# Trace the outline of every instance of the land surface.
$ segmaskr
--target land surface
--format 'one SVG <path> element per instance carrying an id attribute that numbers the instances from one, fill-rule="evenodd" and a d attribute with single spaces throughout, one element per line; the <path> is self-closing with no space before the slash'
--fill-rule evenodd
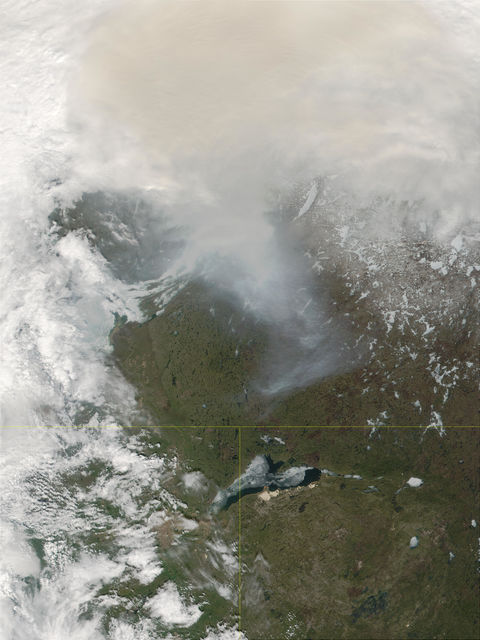
<path id="1" fill-rule="evenodd" d="M 297 185 L 275 203 L 271 213 L 272 227 L 289 258 L 308 274 L 310 302 L 322 311 L 317 331 L 325 333 L 325 351 L 333 350 L 337 369 L 319 370 L 317 379 L 296 385 L 295 376 L 281 393 L 265 393 L 268 383 L 278 375 L 278 363 L 287 370 L 282 329 L 271 320 L 258 319 L 229 288 L 194 274 L 176 282 L 163 282 L 161 275 L 185 243 L 179 230 L 167 226 L 160 211 L 141 194 L 86 194 L 73 207 L 51 213 L 53 234 L 81 233 L 103 256 L 114 274 L 123 281 L 137 283 L 146 290 L 141 305 L 144 319 L 136 323 L 118 315 L 110 336 L 115 364 L 136 389 L 141 423 L 161 425 L 451 425 L 480 425 L 478 398 L 480 323 L 478 229 L 473 225 L 451 237 L 437 240 L 422 217 L 421 204 L 378 201 L 357 209 L 326 180 L 316 180 L 314 187 Z"/>
<path id="2" fill-rule="evenodd" d="M 284 465 L 310 464 L 340 474 L 334 477 L 324 472 L 318 481 L 306 487 L 243 497 L 241 507 L 243 598 L 242 626 L 248 638 L 431 638 L 476 638 L 479 632 L 478 585 L 478 529 L 471 524 L 479 509 L 478 497 L 479 477 L 476 460 L 479 452 L 479 433 L 475 430 L 451 429 L 442 438 L 436 430 L 410 429 L 290 429 L 242 430 L 243 459 L 249 460 L 254 452 L 265 451 L 277 462 L 284 461 Z M 416 489 L 405 483 L 411 476 L 421 478 L 425 483 Z M 274 440 L 266 443 L 258 437 L 265 434 L 279 437 L 286 445 Z M 418 547 L 411 549 L 408 543 L 413 536 L 418 536 Z"/>
<path id="3" fill-rule="evenodd" d="M 146 455 L 154 455 L 156 444 L 178 456 L 183 470 L 201 472 L 210 483 L 206 494 L 189 497 L 186 515 L 198 519 L 209 536 L 220 529 L 227 540 L 239 542 L 241 575 L 241 604 L 240 627 L 249 640 L 289 638 L 297 640 L 332 638 L 477 638 L 479 630 L 478 585 L 478 524 L 480 520 L 478 459 L 480 452 L 480 432 L 474 428 L 381 428 L 251 427 L 216 427 L 151 428 L 143 430 Z M 214 516 L 209 509 L 217 490 L 229 486 L 258 454 L 268 455 L 280 471 L 296 466 L 309 465 L 323 470 L 320 478 L 309 486 L 245 495 L 238 502 Z M 411 487 L 406 483 L 412 476 L 424 481 L 420 487 Z M 419 546 L 410 549 L 410 539 L 416 535 Z M 217 614 L 226 615 L 219 600 Z M 176 480 L 172 479 L 169 491 L 175 491 Z M 189 564 L 193 576 L 200 569 Z"/>
<path id="4" fill-rule="evenodd" d="M 119 322 L 110 335 L 116 361 L 123 374 L 136 388 L 140 405 L 151 413 L 153 424 L 204 425 L 319 425 L 428 425 L 432 424 L 479 425 L 476 371 L 477 353 L 477 336 L 470 323 L 462 326 L 462 318 L 442 327 L 426 341 L 407 326 L 402 332 L 396 325 L 389 329 L 374 311 L 356 301 L 340 276 L 323 277 L 335 302 L 331 319 L 351 318 L 351 336 L 342 346 L 341 360 L 348 370 L 335 375 L 330 375 L 302 389 L 292 388 L 277 397 L 260 392 L 264 361 L 276 347 L 267 327 L 238 309 L 233 302 L 223 298 L 201 283 L 188 284 L 163 310 L 144 323 Z M 373 352 L 359 355 L 358 341 L 368 341 L 376 347 Z"/>
<path id="5" fill-rule="evenodd" d="M 471 237 L 460 234 L 447 244 L 431 240 L 421 223 L 405 222 L 405 216 L 421 215 L 414 212 L 399 212 L 399 228 L 382 235 L 374 229 L 376 211 L 349 211 L 347 204 L 329 203 L 326 196 L 298 220 L 295 215 L 303 200 L 298 190 L 276 215 L 276 232 L 289 238 L 290 249 L 300 255 L 313 275 L 312 298 L 320 300 L 324 315 L 318 323 L 334 330 L 337 370 L 307 384 L 291 387 L 276 395 L 261 393 L 267 379 L 275 376 L 275 354 L 282 350 L 282 337 L 275 328 L 248 314 L 235 298 L 199 279 L 190 281 L 167 304 L 155 304 L 154 295 L 146 303 L 150 317 L 146 322 L 117 324 L 111 336 L 115 359 L 124 376 L 137 388 L 139 401 L 151 414 L 154 424 L 380 425 L 480 425 L 478 398 L 480 302 L 477 291 L 480 261 L 474 228 Z"/>

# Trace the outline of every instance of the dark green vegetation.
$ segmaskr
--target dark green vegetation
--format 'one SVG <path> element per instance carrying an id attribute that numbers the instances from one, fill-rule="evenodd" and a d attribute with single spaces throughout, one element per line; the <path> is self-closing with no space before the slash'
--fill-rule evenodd
<path id="1" fill-rule="evenodd" d="M 124 375 L 138 388 L 138 400 L 141 406 L 149 410 L 155 418 L 155 424 L 204 425 L 222 425 L 252 423 L 262 414 L 263 408 L 257 393 L 247 391 L 250 381 L 254 377 L 265 347 L 266 337 L 264 331 L 226 300 L 212 299 L 201 286 L 190 285 L 174 298 L 162 315 L 155 316 L 145 323 L 118 323 L 111 335 L 117 361 Z"/>
<path id="2" fill-rule="evenodd" d="M 133 427 L 124 429 L 127 433 L 136 435 L 140 437 L 144 447 L 143 451 L 144 455 L 155 455 L 159 452 L 156 445 L 160 445 L 160 452 L 177 456 L 181 463 L 181 468 L 190 471 L 200 471 L 211 481 L 219 487 L 228 486 L 239 475 L 239 427 L 150 427 L 141 429 Z M 210 492 L 207 497 L 203 496 L 201 500 L 202 509 L 206 510 L 208 498 L 213 497 L 216 489 L 210 486 Z M 175 494 L 175 482 L 168 489 Z"/>
<path id="3" fill-rule="evenodd" d="M 140 407 L 149 411 L 155 424 L 202 425 L 256 424 L 275 425 L 351 425 L 380 424 L 402 425 L 431 424 L 433 410 L 441 412 L 444 424 L 473 425 L 480 424 L 474 377 L 461 379 L 449 391 L 440 387 L 427 369 L 433 349 L 460 354 L 466 360 L 475 358 L 475 338 L 451 327 L 441 328 L 434 345 L 426 348 L 420 337 L 408 332 L 407 338 L 396 327 L 388 334 L 375 314 L 353 300 L 339 279 L 325 278 L 333 297 L 338 303 L 332 313 L 333 318 L 353 317 L 351 331 L 355 341 L 368 332 L 379 340 L 378 355 L 364 356 L 364 363 L 359 363 L 357 353 L 345 343 L 342 358 L 352 368 L 347 372 L 327 377 L 303 389 L 276 398 L 260 394 L 256 383 L 264 374 L 263 366 L 270 350 L 280 346 L 272 343 L 267 329 L 239 310 L 233 304 L 200 284 L 189 285 L 168 304 L 164 312 L 143 323 L 119 322 L 112 331 L 111 338 L 117 363 L 124 375 L 137 388 Z M 402 341 L 408 343 L 409 351 L 401 350 Z"/>
<path id="4" fill-rule="evenodd" d="M 471 525 L 472 519 L 480 522 L 478 459 L 480 455 L 480 430 L 473 428 L 447 428 L 443 433 L 435 428 L 391 428 L 217 427 L 159 427 L 134 431 L 144 440 L 144 455 L 155 455 L 158 445 L 179 457 L 181 470 L 200 471 L 211 481 L 205 493 L 186 497 L 177 475 L 165 487 L 189 503 L 185 515 L 196 518 L 201 526 L 191 534 L 191 546 L 181 556 L 171 555 L 173 576 L 182 585 L 182 571 L 190 584 L 203 568 L 202 554 L 194 552 L 218 530 L 226 541 L 237 541 L 241 514 L 242 600 L 241 627 L 249 640 L 312 640 L 346 638 L 476 639 L 479 632 L 478 581 L 478 530 Z M 212 518 L 206 513 L 218 487 L 227 487 L 258 453 L 270 456 L 281 472 L 291 466 L 310 465 L 338 474 L 330 477 L 326 472 L 310 486 L 243 496 L 241 501 Z M 233 611 L 205 585 L 210 613 L 232 620 Z M 409 488 L 405 482 L 412 476 L 421 478 L 425 483 L 419 488 Z M 409 541 L 417 535 L 419 546 L 410 550 Z"/>
<path id="5" fill-rule="evenodd" d="M 197 622 L 187 627 L 156 624 L 158 637 L 172 637 L 179 640 L 202 640 L 210 627 L 214 629 L 220 621 L 231 627 L 238 623 L 237 589 L 238 575 L 236 564 L 228 567 L 223 564 L 224 557 L 214 549 L 219 544 L 229 549 L 238 545 L 238 520 L 236 511 L 224 512 L 213 520 L 208 513 L 208 508 L 217 491 L 217 485 L 234 478 L 238 470 L 238 429 L 156 428 L 147 428 L 140 431 L 135 428 L 126 428 L 126 433 L 137 437 L 143 444 L 143 455 L 151 456 L 168 453 L 168 457 L 177 456 L 179 464 L 174 474 L 162 484 L 162 488 L 177 498 L 182 505 L 180 511 L 155 528 L 157 551 L 163 570 L 153 583 L 142 585 L 137 581 L 119 584 L 115 583 L 105 586 L 106 593 L 122 597 L 123 601 L 117 610 L 111 609 L 105 619 L 105 629 L 116 615 L 133 623 L 137 622 L 142 605 L 169 581 L 175 584 L 185 602 L 199 604 L 202 614 Z M 184 472 L 200 470 L 205 474 L 205 484 L 201 491 L 187 490 L 182 479 Z M 184 516 L 199 525 L 191 531 L 184 531 L 181 520 Z M 228 586 L 231 594 L 230 598 L 220 595 L 218 585 Z M 154 500 L 158 497 L 154 494 L 149 499 Z"/>
<path id="6" fill-rule="evenodd" d="M 264 452 L 288 466 L 308 463 L 342 474 L 359 474 L 363 480 L 324 475 L 311 486 L 282 491 L 266 500 L 254 495 L 242 497 L 242 540 L 243 586 L 242 628 L 250 640 L 289 638 L 299 639 L 364 638 L 477 638 L 479 633 L 478 580 L 478 529 L 471 527 L 471 520 L 478 517 L 480 433 L 474 429 L 449 429 L 443 438 L 435 429 L 380 429 L 372 434 L 369 429 L 286 428 L 282 429 L 243 428 L 242 433 L 244 467 L 255 453 Z M 265 433 L 283 438 L 286 444 L 264 443 L 259 436 Z M 404 486 L 410 476 L 420 477 L 425 483 L 417 489 Z M 411 536 L 418 536 L 419 546 L 410 550 L 409 543 Z"/>
<path id="7" fill-rule="evenodd" d="M 213 520 L 207 510 L 217 491 L 217 484 L 230 483 L 238 473 L 238 429 L 158 428 L 127 428 L 122 430 L 122 444 L 127 451 L 133 440 L 136 453 L 155 462 L 158 456 L 165 461 L 160 488 L 153 486 L 156 471 L 152 471 L 152 485 L 147 483 L 139 492 L 126 490 L 119 504 L 114 501 L 116 497 L 91 499 L 101 487 L 122 477 L 114 467 L 104 460 L 93 458 L 85 466 L 73 468 L 61 474 L 52 489 L 68 503 L 68 496 L 76 496 L 76 518 L 85 525 L 72 530 L 67 543 L 75 559 L 86 553 L 92 556 L 106 557 L 115 562 L 129 550 L 128 537 L 140 529 L 147 547 L 154 547 L 155 558 L 161 568 L 157 575 L 142 583 L 127 562 L 125 569 L 120 575 L 103 583 L 82 611 L 82 617 L 89 619 L 100 609 L 104 636 L 110 638 L 111 625 L 118 621 L 141 626 L 146 619 L 153 625 L 155 638 L 171 637 L 180 640 L 202 640 L 220 621 L 232 628 L 238 620 L 237 594 L 238 574 L 235 552 L 238 544 L 238 511 L 222 512 Z M 168 625 L 150 615 L 148 603 L 166 585 L 174 583 L 184 603 L 198 605 L 203 615 L 191 626 Z M 200 489 L 189 491 L 182 479 L 184 472 L 202 469 L 207 474 Z M 32 538 L 30 543 L 43 563 L 43 541 Z M 226 567 L 222 550 L 229 554 L 230 564 Z M 172 504 L 172 495 L 178 498 Z"/>
<path id="8" fill-rule="evenodd" d="M 436 242 L 413 223 L 420 211 L 400 211 L 398 228 L 382 235 L 375 209 L 394 205 L 378 202 L 371 209 L 353 210 L 347 201 L 329 200 L 328 188 L 305 216 L 296 217 L 305 200 L 305 185 L 297 187 L 273 200 L 271 220 L 280 246 L 285 247 L 285 260 L 306 271 L 310 295 L 319 300 L 329 327 L 335 327 L 335 359 L 338 373 L 275 397 L 260 394 L 259 389 L 276 376 L 275 363 L 283 358 L 281 333 L 257 320 L 227 291 L 219 291 L 201 281 L 162 283 L 159 279 L 184 246 L 182 230 L 168 223 L 158 204 L 146 193 L 87 193 L 69 209 L 57 209 L 51 214 L 52 232 L 59 238 L 73 232 L 87 239 L 105 258 L 114 275 L 125 282 L 148 283 L 149 294 L 141 302 L 146 320 L 140 324 L 118 316 L 111 335 L 115 361 L 123 374 L 138 390 L 139 414 L 131 418 L 134 424 L 183 425 L 479 425 L 478 390 L 479 337 L 478 252 L 473 242 L 465 238 L 463 249 Z M 79 423 L 87 423 L 96 408 L 87 406 L 77 417 Z M 402 219 L 411 221 L 402 227 Z M 180 292 L 168 299 L 182 285 Z"/>

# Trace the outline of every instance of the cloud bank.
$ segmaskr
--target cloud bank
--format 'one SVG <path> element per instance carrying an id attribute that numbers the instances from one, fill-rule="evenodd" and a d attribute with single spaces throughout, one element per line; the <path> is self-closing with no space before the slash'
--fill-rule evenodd
<path id="1" fill-rule="evenodd" d="M 279 198 L 294 186 L 327 175 L 335 175 L 338 193 L 348 194 L 357 209 L 383 197 L 394 203 L 420 203 L 420 213 L 434 237 L 440 240 L 478 216 L 479 118 L 476 61 L 427 4 L 412 2 L 311 2 L 143 0 L 125 3 L 105 15 L 93 31 L 70 92 L 71 117 L 82 139 L 77 170 L 81 180 L 92 180 L 100 188 L 149 188 L 170 225 L 180 228 L 185 245 L 172 264 L 171 274 L 200 274 L 212 283 L 230 290 L 262 319 L 277 326 L 290 345 L 287 351 L 304 354 L 292 368 L 309 380 L 334 369 L 327 345 L 333 339 L 322 330 L 322 307 L 303 264 L 276 234 L 275 208 Z M 377 233 L 387 232 L 402 209 L 392 204 L 389 215 L 383 210 L 375 225 Z"/>

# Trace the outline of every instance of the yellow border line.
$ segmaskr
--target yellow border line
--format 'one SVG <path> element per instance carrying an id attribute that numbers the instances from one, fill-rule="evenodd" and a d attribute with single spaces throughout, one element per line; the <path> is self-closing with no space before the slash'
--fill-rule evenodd
<path id="1" fill-rule="evenodd" d="M 238 429 L 238 467 L 239 489 L 238 512 L 238 633 L 239 640 L 243 637 L 242 634 L 242 555 L 241 522 L 241 486 L 242 464 L 242 428 L 287 429 L 287 428 L 296 429 L 309 429 L 332 428 L 336 429 L 349 428 L 357 428 L 364 429 L 371 428 L 372 425 L 357 425 L 353 426 L 341 425 L 316 425 L 318 426 L 306 425 L 246 425 L 242 426 L 224 425 L 213 426 L 203 425 L 185 425 L 181 426 L 175 425 L 136 425 L 125 427 L 114 425 L 97 426 L 89 425 L 80 426 L 68 425 L 13 425 L 0 427 L 1 428 L 82 428 L 103 428 L 107 427 L 118 428 L 172 428 L 177 429 L 194 428 L 234 428 Z M 404 428 L 425 429 L 430 427 L 425 426 L 409 425 L 396 426 L 392 425 L 381 425 L 379 429 L 394 428 Z M 475 425 L 444 426 L 448 429 L 463 428 L 480 428 Z"/>

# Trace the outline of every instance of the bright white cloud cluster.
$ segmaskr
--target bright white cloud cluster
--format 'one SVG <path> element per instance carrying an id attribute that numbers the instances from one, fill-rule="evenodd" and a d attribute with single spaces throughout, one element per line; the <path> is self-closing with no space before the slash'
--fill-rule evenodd
<path id="1" fill-rule="evenodd" d="M 149 609 L 152 616 L 159 618 L 166 624 L 187 627 L 195 623 L 200 617 L 202 613 L 198 605 L 190 604 L 186 604 L 181 597 L 175 584 L 170 581 L 160 588 L 156 595 L 146 601 L 145 607 Z"/>

